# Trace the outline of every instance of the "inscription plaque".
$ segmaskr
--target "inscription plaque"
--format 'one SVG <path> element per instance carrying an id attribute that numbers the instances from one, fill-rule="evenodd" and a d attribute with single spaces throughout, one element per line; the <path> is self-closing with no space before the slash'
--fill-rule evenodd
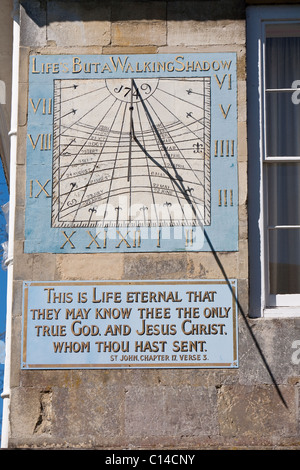
<path id="1" fill-rule="evenodd" d="M 169 280 L 167 281 L 113 281 L 23 282 L 23 339 L 21 368 L 25 369 L 118 368 L 238 368 L 238 342 L 236 296 L 236 280 L 223 281 L 219 280 Z"/>

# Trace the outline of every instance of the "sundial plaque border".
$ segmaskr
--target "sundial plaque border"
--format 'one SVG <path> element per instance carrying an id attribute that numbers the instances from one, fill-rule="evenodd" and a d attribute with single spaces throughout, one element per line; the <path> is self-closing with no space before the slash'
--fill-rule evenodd
<path id="1" fill-rule="evenodd" d="M 115 55 L 30 55 L 27 136 L 25 233 L 25 252 L 81 253 L 118 252 L 229 251 L 238 250 L 237 112 L 236 53 L 180 53 L 176 54 Z"/>

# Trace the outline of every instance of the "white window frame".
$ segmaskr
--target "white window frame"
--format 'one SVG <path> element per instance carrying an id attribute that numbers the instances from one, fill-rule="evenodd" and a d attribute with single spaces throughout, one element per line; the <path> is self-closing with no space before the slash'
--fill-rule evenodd
<path id="1" fill-rule="evenodd" d="M 269 295 L 269 270 L 267 236 L 266 198 L 264 192 L 266 187 L 264 166 L 272 162 L 300 161 L 300 157 L 281 158 L 275 157 L 267 157 L 266 151 L 265 128 L 265 120 L 266 116 L 265 109 L 265 72 L 264 68 L 265 58 L 265 25 L 279 23 L 283 24 L 300 23 L 300 5 L 295 6 L 259 6 L 247 7 L 247 57 L 248 97 L 248 143 L 249 173 L 249 225 L 250 307 L 250 315 L 254 317 L 264 316 L 269 317 L 281 317 L 300 316 L 300 294 Z"/>

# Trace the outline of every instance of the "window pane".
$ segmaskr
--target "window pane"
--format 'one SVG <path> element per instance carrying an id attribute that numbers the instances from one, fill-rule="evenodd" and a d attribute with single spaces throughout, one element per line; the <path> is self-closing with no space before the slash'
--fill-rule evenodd
<path id="1" fill-rule="evenodd" d="M 266 128 L 267 150 L 267 156 L 300 156 L 300 104 L 294 104 L 292 101 L 292 92 L 266 92 Z"/>
<path id="2" fill-rule="evenodd" d="M 293 81 L 300 80 L 300 63 L 299 59 L 300 55 L 300 37 L 267 37 L 266 42 L 266 64 L 265 68 L 266 74 L 266 88 L 292 88 Z M 300 35 L 296 30 L 294 34 Z M 268 27 L 267 29 L 267 36 L 268 34 Z M 269 34 L 273 34 L 270 31 Z"/>
<path id="3" fill-rule="evenodd" d="M 277 229 L 275 230 L 269 230 L 269 263 L 270 285 L 270 294 L 296 294 L 300 293 L 300 229 Z"/>
<path id="4" fill-rule="evenodd" d="M 273 164 L 266 164 L 268 192 L 268 225 L 300 225 L 300 163 L 271 163 Z"/>

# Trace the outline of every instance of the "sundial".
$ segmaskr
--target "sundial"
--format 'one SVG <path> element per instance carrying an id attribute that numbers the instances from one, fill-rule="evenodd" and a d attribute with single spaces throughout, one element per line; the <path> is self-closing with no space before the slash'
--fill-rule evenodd
<path id="1" fill-rule="evenodd" d="M 236 54 L 209 54 L 121 56 L 31 56 L 28 117 L 26 228 L 25 251 L 75 252 L 124 251 L 206 251 L 212 248 L 221 251 L 237 250 L 237 163 Z"/>
<path id="2" fill-rule="evenodd" d="M 54 173 L 52 226 L 88 227 L 133 227 L 208 224 L 210 219 L 210 79 L 149 79 L 123 79 L 77 80 L 55 80 L 54 87 L 55 108 L 54 115 L 54 128 L 55 132 L 53 162 Z"/>

